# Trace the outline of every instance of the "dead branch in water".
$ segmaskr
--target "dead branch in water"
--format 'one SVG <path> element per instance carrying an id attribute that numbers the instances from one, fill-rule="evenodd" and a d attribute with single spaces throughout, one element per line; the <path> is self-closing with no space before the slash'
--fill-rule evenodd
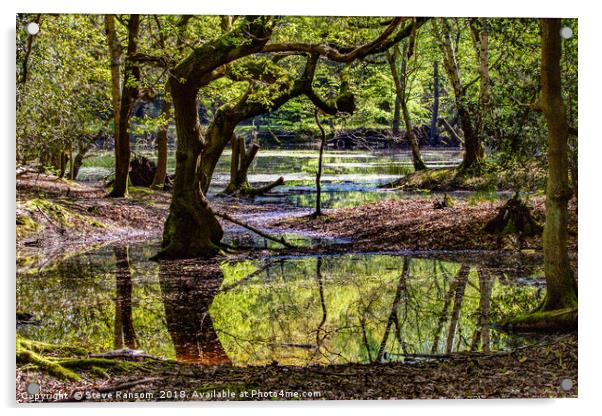
<path id="1" fill-rule="evenodd" d="M 288 248 L 298 248 L 288 242 L 282 237 L 276 237 L 266 233 L 252 226 L 234 218 L 229 215 L 225 213 L 215 212 L 214 210 L 214 214 L 219 217 L 238 225 L 243 227 L 267 239 L 274 241 L 283 245 Z"/>

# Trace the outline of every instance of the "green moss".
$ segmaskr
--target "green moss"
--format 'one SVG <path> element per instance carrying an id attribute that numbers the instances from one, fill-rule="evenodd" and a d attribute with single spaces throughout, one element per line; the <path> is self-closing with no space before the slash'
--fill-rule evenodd
<path id="1" fill-rule="evenodd" d="M 53 355 L 57 355 L 70 354 L 76 356 L 85 356 L 88 352 L 83 348 L 66 345 L 58 344 L 51 344 L 43 342 L 25 339 L 21 337 L 17 337 L 17 342 L 22 348 L 33 351 L 39 353 L 48 353 Z"/>
<path id="2" fill-rule="evenodd" d="M 56 345 L 30 340 L 17 336 L 16 343 L 16 361 L 19 366 L 28 366 L 48 374 L 62 380 L 76 381 L 80 379 L 78 372 L 88 372 L 94 375 L 103 377 L 107 377 L 107 370 L 115 370 L 125 372 L 144 369 L 142 364 L 114 359 L 87 357 L 87 351 L 77 347 L 62 345 Z"/>
<path id="3" fill-rule="evenodd" d="M 17 238 L 21 238 L 28 234 L 38 232 L 42 227 L 42 225 L 34 220 L 31 216 L 23 214 L 17 214 L 16 219 L 16 230 Z"/>
<path id="4" fill-rule="evenodd" d="M 58 223 L 61 226 L 65 228 L 70 228 L 74 226 L 72 220 L 74 216 L 73 212 L 59 204 L 47 199 L 39 198 L 33 198 L 35 199 L 28 200 L 25 205 L 29 210 L 34 211 L 38 210 L 43 212 L 47 216 Z"/>
<path id="5" fill-rule="evenodd" d="M 57 202 L 41 198 L 35 198 L 25 202 L 25 207 L 32 212 L 41 211 L 48 217 L 63 228 L 72 228 L 76 226 L 78 221 L 86 223 L 97 228 L 104 228 L 107 226 L 98 220 L 82 215 Z"/>
<path id="6" fill-rule="evenodd" d="M 128 190 L 131 196 L 135 197 L 136 196 L 147 196 L 152 195 L 156 192 L 152 188 L 131 186 L 131 184 L 128 188 Z"/>
<path id="7" fill-rule="evenodd" d="M 61 380 L 68 380 L 75 381 L 80 380 L 80 376 L 74 372 L 64 367 L 60 364 L 50 359 L 29 350 L 24 349 L 17 343 L 16 356 L 17 364 L 25 365 L 26 364 L 30 364 L 44 372 L 45 372 Z"/>
<path id="8" fill-rule="evenodd" d="M 577 307 L 571 307 L 567 308 L 548 311 L 538 309 L 532 312 L 509 319 L 497 325 L 502 328 L 512 331 L 520 332 L 529 331 L 546 331 L 569 330 L 573 330 L 577 328 L 578 315 L 578 311 Z"/>

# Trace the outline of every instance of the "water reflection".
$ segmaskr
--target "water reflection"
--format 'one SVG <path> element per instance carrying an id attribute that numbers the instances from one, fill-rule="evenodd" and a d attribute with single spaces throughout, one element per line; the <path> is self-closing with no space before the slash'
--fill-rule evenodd
<path id="1" fill-rule="evenodd" d="M 215 295 L 223 280 L 223 272 L 218 268 L 201 269 L 189 271 L 180 269 L 172 262 L 166 262 L 159 267 L 159 275 L 162 299 L 165 310 L 167 328 L 175 348 L 176 360 L 208 365 L 226 364 L 231 362 L 222 345 L 215 330 L 209 309 Z"/>
<path id="2" fill-rule="evenodd" d="M 17 303 L 20 309 L 34 314 L 41 324 L 17 329 L 24 336 L 48 342 L 80 345 L 96 352 L 122 348 L 140 348 L 151 354 L 201 364 L 265 365 L 273 363 L 297 365 L 404 360 L 459 351 L 492 351 L 512 348 L 531 341 L 527 338 L 503 334 L 491 327 L 491 323 L 504 316 L 533 308 L 545 294 L 537 278 L 542 275 L 540 259 L 531 264 L 516 258 L 481 259 L 477 253 L 462 262 L 423 257 L 425 253 L 328 255 L 217 263 L 185 261 L 154 263 L 147 260 L 156 248 L 143 245 L 109 247 L 68 259 L 39 273 L 19 273 L 17 281 Z"/>
<path id="3" fill-rule="evenodd" d="M 137 342 L 132 317 L 132 280 L 130 270 L 128 247 L 120 246 L 115 246 L 113 250 L 115 257 L 115 276 L 116 284 L 114 345 L 115 349 L 129 348 L 133 349 L 137 347 Z"/>

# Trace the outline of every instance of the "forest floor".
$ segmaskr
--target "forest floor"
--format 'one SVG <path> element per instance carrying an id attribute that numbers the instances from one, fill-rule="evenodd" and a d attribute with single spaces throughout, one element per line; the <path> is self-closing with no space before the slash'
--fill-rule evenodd
<path id="1" fill-rule="evenodd" d="M 174 392 L 184 391 L 187 400 L 215 400 L 226 393 L 234 395 L 233 400 L 278 400 L 284 397 L 252 397 L 253 392 L 319 392 L 311 399 L 468 398 L 544 397 L 576 397 L 577 386 L 565 392 L 559 385 L 563 379 L 577 380 L 577 335 L 551 335 L 548 341 L 509 353 L 465 353 L 410 363 L 352 364 L 323 367 L 316 366 L 304 367 L 273 366 L 244 368 L 227 365 L 210 367 L 159 360 L 146 361 L 128 369 L 110 368 L 100 377 L 96 371 L 80 371 L 81 380 L 64 382 L 27 365 L 17 367 L 17 400 L 30 401 L 35 398 L 23 396 L 23 386 L 32 380 L 41 385 L 44 394 L 65 393 L 65 400 L 73 400 L 74 392 L 112 393 L 114 401 L 117 391 L 139 394 L 130 400 L 144 399 L 139 393 L 153 393 L 151 400 L 174 400 Z M 497 214 L 501 201 L 471 203 L 458 200 L 450 208 L 436 209 L 431 198 L 406 200 L 388 200 L 351 208 L 329 210 L 316 219 L 308 218 L 306 210 L 286 212 L 275 217 L 268 214 L 276 207 L 255 204 L 247 200 L 234 201 L 217 199 L 211 203 L 214 209 L 239 218 L 254 214 L 254 225 L 273 232 L 303 231 L 318 235 L 351 239 L 352 243 L 302 249 L 262 250 L 240 251 L 238 256 L 262 257 L 277 254 L 303 252 L 390 251 L 406 249 L 428 250 L 516 250 L 515 242 L 510 236 L 501 240 L 483 232 L 483 225 Z M 17 248 L 17 266 L 23 270 L 30 265 L 53 261 L 68 253 L 79 252 L 85 247 L 133 238 L 159 240 L 169 207 L 170 194 L 132 187 L 128 198 L 108 199 L 104 187 L 56 179 L 50 176 L 27 173 L 17 178 L 16 222 Z M 577 207 L 573 199 L 570 204 L 570 247 L 577 250 Z M 543 222 L 545 210 L 544 197 L 532 197 L 534 219 Z M 526 239 L 524 247 L 528 252 L 541 252 L 541 236 Z M 250 397 L 239 397 L 245 390 Z M 224 223 L 226 230 L 233 225 Z"/>
<path id="2" fill-rule="evenodd" d="M 16 397 L 19 402 L 44 401 L 108 401 L 205 400 L 317 400 L 385 399 L 486 398 L 530 398 L 577 397 L 577 335 L 570 334 L 547 338 L 536 344 L 509 352 L 485 353 L 455 353 L 432 360 L 405 363 L 401 362 L 298 367 L 272 365 L 260 367 L 235 367 L 230 365 L 204 366 L 153 359 L 131 363 L 126 371 L 116 366 L 101 376 L 97 371 L 78 371 L 80 379 L 76 381 L 63 381 L 24 367 L 17 369 Z M 33 382 L 39 385 L 45 397 L 27 396 L 25 386 Z"/>
<path id="3" fill-rule="evenodd" d="M 236 218 L 248 218 L 252 214 L 251 224 L 273 233 L 295 232 L 310 233 L 314 236 L 345 239 L 351 242 L 309 249 L 319 251 L 326 250 L 334 252 L 357 251 L 434 250 L 516 250 L 518 246 L 516 236 L 510 235 L 501 237 L 482 231 L 485 224 L 496 215 L 503 201 L 490 201 L 472 202 L 455 200 L 452 207 L 437 209 L 431 197 L 420 199 L 386 200 L 355 207 L 327 210 L 318 218 L 300 214 L 308 211 L 292 209 L 274 217 L 270 213 L 283 210 L 282 206 L 259 205 L 245 199 L 235 200 L 217 198 L 211 202 L 215 210 L 226 213 Z M 100 185 L 91 185 L 59 179 L 49 176 L 29 173 L 17 178 L 16 219 L 16 240 L 19 266 L 24 266 L 30 261 L 39 262 L 79 247 L 133 238 L 159 239 L 169 210 L 170 194 L 143 188 L 130 187 L 129 198 L 106 198 L 106 190 Z M 577 251 L 577 206 L 574 198 L 569 204 L 569 247 L 571 251 Z M 545 216 L 545 197 L 536 196 L 530 199 L 533 218 L 543 225 Z M 539 236 L 524 238 L 522 249 L 541 250 L 542 242 Z M 234 226 L 230 223 L 222 222 L 226 230 Z"/>

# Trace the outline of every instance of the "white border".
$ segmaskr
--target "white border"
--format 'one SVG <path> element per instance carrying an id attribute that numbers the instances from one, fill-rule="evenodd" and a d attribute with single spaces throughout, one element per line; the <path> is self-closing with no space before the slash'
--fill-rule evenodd
<path id="1" fill-rule="evenodd" d="M 600 403 L 600 333 L 600 316 L 601 278 L 597 262 L 599 243 L 602 233 L 600 227 L 600 184 L 599 159 L 602 154 L 602 138 L 600 134 L 600 51 L 601 20 L 593 1 L 579 1 L 563 2 L 514 0 L 492 1 L 443 0 L 431 1 L 372 0 L 357 2 L 346 0 L 307 0 L 296 2 L 284 0 L 224 0 L 209 2 L 204 1 L 152 0 L 105 0 L 101 2 L 88 2 L 68 0 L 45 1 L 23 0 L 11 2 L 4 0 L 2 4 L 2 43 L 4 62 L 1 66 L 3 90 L 0 115 L 3 135 L 1 139 L 3 162 L 0 166 L 4 180 L 0 183 L 8 183 L 9 189 L 3 190 L 2 217 L 4 222 L 1 254 L 4 271 L 3 282 L 5 336 L 2 343 L 2 380 L 0 390 L 9 413 L 27 414 L 39 410 L 46 414 L 104 414 L 108 411 L 131 412 L 134 407 L 143 407 L 146 414 L 185 413 L 204 414 L 295 414 L 343 412 L 360 415 L 377 412 L 387 414 L 462 414 L 494 415 L 528 411 L 547 415 L 588 413 Z M 579 263 L 580 323 L 581 331 L 579 343 L 579 399 L 553 400 L 430 401 L 258 403 L 156 404 L 126 404 L 122 406 L 91 404 L 84 408 L 75 406 L 14 407 L 14 329 L 15 273 L 14 240 L 15 219 L 14 198 L 15 58 L 15 16 L 16 12 L 143 13 L 342 15 L 376 15 L 558 17 L 579 17 L 580 149 Z"/>

